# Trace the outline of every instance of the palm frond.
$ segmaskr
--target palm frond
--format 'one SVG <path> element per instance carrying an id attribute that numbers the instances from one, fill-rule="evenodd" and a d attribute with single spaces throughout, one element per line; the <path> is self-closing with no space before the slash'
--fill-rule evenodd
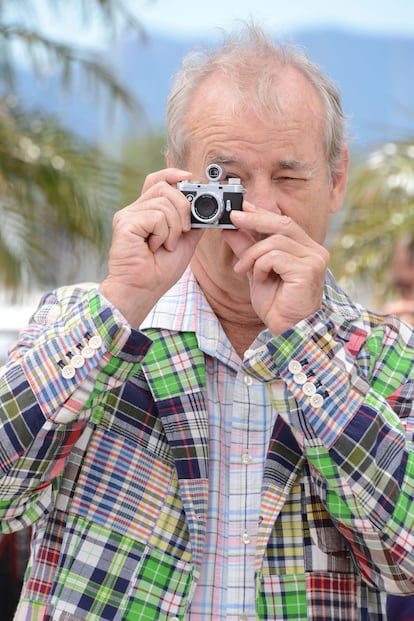
<path id="1" fill-rule="evenodd" d="M 26 284 L 31 280 L 36 284 L 52 284 L 56 266 L 62 259 L 62 248 L 66 244 L 72 254 L 71 261 L 75 263 L 77 249 L 88 247 L 90 251 L 103 252 L 108 246 L 112 214 L 119 205 L 119 186 L 124 172 L 121 165 L 109 160 L 97 149 L 90 146 L 60 126 L 56 119 L 39 117 L 21 110 L 18 106 L 7 107 L 3 99 L 0 111 L 0 217 L 2 224 L 0 231 L 0 280 L 6 287 Z"/>

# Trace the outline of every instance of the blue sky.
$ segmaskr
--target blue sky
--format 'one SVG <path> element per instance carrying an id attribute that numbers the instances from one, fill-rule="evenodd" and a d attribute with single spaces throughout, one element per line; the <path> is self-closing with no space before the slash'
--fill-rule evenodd
<path id="1" fill-rule="evenodd" d="M 220 25 L 229 26 L 235 19 L 253 17 L 269 30 L 285 34 L 299 28 L 332 25 L 375 32 L 393 32 L 414 34 L 414 2 L 409 0 L 237 0 L 148 0 L 140 5 L 139 14 L 147 28 L 173 32 L 179 34 L 203 33 Z M 131 6 L 139 3 L 131 2 Z"/>
<path id="2" fill-rule="evenodd" d="M 126 4 L 133 9 L 148 33 L 155 32 L 166 32 L 175 37 L 208 38 L 214 37 L 220 27 L 229 28 L 238 19 L 253 19 L 263 25 L 267 31 L 284 37 L 292 34 L 299 29 L 331 26 L 347 29 L 376 33 L 403 34 L 414 36 L 414 0 L 238 0 L 126 0 Z M 79 2 L 66 2 L 66 8 L 57 19 L 50 11 L 50 7 L 54 3 L 47 0 L 35 0 L 45 29 L 60 38 L 95 45 L 100 42 L 99 28 L 93 24 L 82 30 L 76 17 Z"/>

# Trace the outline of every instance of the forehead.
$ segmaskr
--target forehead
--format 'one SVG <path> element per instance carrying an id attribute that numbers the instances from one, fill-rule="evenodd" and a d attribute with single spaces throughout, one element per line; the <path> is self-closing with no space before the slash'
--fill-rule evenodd
<path id="1" fill-rule="evenodd" d="M 258 117 L 264 119 L 293 117 L 300 119 L 313 117 L 324 122 L 324 107 L 320 96 L 311 82 L 296 68 L 289 66 L 281 66 L 276 68 L 270 73 L 266 73 L 263 69 L 263 75 L 258 76 L 246 75 L 244 82 L 240 74 L 236 78 L 216 72 L 209 75 L 201 82 L 195 90 L 189 104 L 188 119 L 192 120 L 198 117 L 203 110 L 214 111 L 219 110 L 221 114 L 236 114 L 252 112 Z"/>
<path id="2" fill-rule="evenodd" d="M 323 106 L 319 96 L 311 83 L 299 72 L 290 68 L 269 80 L 267 93 L 259 95 L 256 90 L 257 86 L 253 81 L 247 84 L 242 94 L 234 93 L 233 84 L 220 74 L 209 75 L 194 93 L 189 109 L 186 121 L 186 128 L 188 139 L 188 148 L 187 155 L 192 158 L 204 158 L 212 153 L 243 160 L 249 167 L 284 159 L 312 162 L 326 159 L 325 120 Z"/>

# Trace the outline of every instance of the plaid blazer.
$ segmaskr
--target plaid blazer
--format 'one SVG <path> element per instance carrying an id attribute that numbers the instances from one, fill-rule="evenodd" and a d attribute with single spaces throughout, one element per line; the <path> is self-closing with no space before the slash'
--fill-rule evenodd
<path id="1" fill-rule="evenodd" d="M 144 333 L 133 330 L 93 287 L 63 288 L 44 297 L 28 328 L 22 333 L 0 378 L 1 427 L 0 432 L 0 527 L 5 533 L 34 523 L 32 551 L 16 621 L 123 621 L 184 619 L 202 564 L 208 497 L 208 417 L 206 408 L 204 358 L 194 333 L 149 329 Z M 282 335 L 272 338 L 252 356 L 247 372 L 265 382 L 278 412 L 265 464 L 256 558 L 257 618 L 283 621 L 385 619 L 384 592 L 405 593 L 414 592 L 414 453 L 412 449 L 413 369 L 414 338 L 411 330 L 394 319 L 371 314 L 350 304 L 332 280 L 327 281 L 324 308 Z M 303 376 L 316 387 L 318 399 L 305 392 Z"/>

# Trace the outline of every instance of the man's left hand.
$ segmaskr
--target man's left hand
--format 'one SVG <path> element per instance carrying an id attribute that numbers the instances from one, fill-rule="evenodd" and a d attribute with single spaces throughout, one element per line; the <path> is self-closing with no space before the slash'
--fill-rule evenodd
<path id="1" fill-rule="evenodd" d="M 250 284 L 252 305 L 258 315 L 273 334 L 279 334 L 315 312 L 321 307 L 322 301 L 325 275 L 329 260 L 329 253 L 325 248 L 315 241 L 296 223 L 289 217 L 276 214 L 268 210 L 256 208 L 245 200 L 242 211 L 232 211 L 232 220 L 239 230 L 222 231 L 226 240 L 239 260 L 234 268 L 237 273 L 246 273 Z"/>

